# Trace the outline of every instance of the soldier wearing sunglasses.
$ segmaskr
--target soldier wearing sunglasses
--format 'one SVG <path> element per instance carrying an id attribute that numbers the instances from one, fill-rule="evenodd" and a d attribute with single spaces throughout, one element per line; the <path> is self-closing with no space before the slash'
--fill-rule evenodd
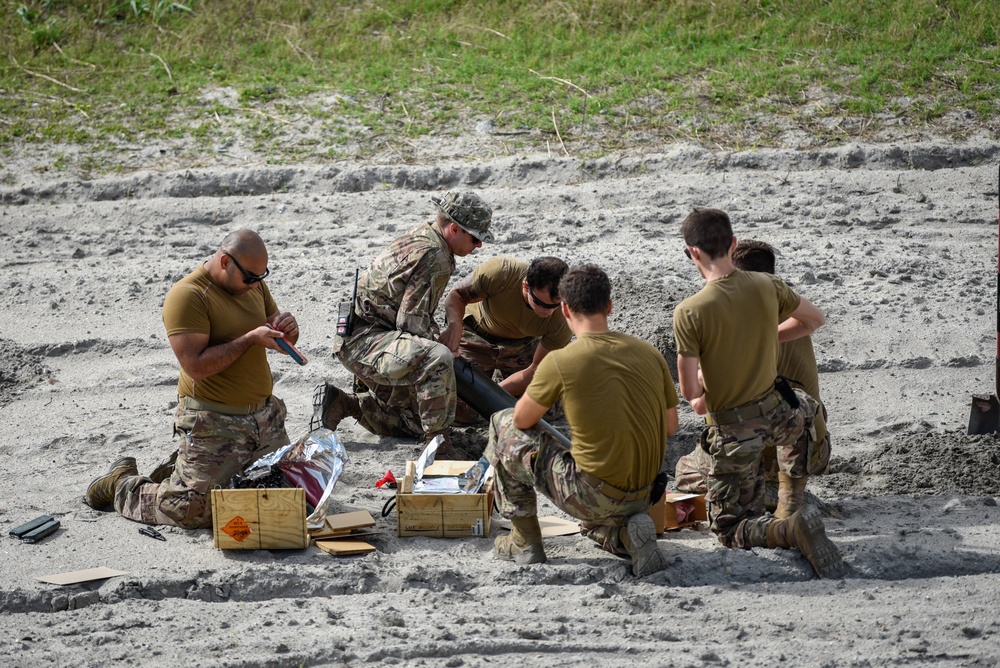
<path id="1" fill-rule="evenodd" d="M 555 257 L 540 257 L 529 263 L 509 257 L 498 257 L 485 262 L 457 284 L 446 297 L 445 308 L 448 324 L 442 335 L 442 343 L 488 375 L 499 369 L 504 378 L 500 385 L 515 397 L 521 396 L 533 377 L 538 365 L 550 351 L 563 348 L 571 341 L 572 334 L 561 311 L 559 283 L 568 268 L 564 261 Z"/>
<path id="2" fill-rule="evenodd" d="M 254 231 L 243 229 L 228 234 L 212 257 L 174 285 L 164 300 L 163 319 L 171 347 L 180 365 L 179 398 L 174 420 L 174 432 L 181 437 L 181 445 L 149 476 L 140 476 L 134 457 L 123 457 L 115 462 L 108 473 L 93 480 L 84 499 L 94 509 L 104 509 L 112 504 L 119 513 L 137 522 L 195 528 L 212 526 L 207 494 L 215 485 L 225 485 L 248 465 L 289 442 L 285 427 L 286 410 L 284 402 L 271 394 L 273 382 L 265 350 L 282 351 L 275 341 L 282 336 L 294 344 L 300 335 L 295 317 L 279 309 L 263 280 L 269 273 L 267 248 Z"/>
<path id="3" fill-rule="evenodd" d="M 451 456 L 450 427 L 454 419 L 457 396 L 452 352 L 442 342 L 434 315 L 456 265 L 456 257 L 465 257 L 493 239 L 491 230 L 492 208 L 476 193 L 455 191 L 430 198 L 437 210 L 436 219 L 421 224 L 393 240 L 371 263 L 359 278 L 353 311 L 356 322 L 351 332 L 335 337 L 334 354 L 355 377 L 355 392 L 346 392 L 325 381 L 314 393 L 314 414 L 311 426 L 336 430 L 343 418 L 352 417 L 364 428 L 375 435 L 422 437 L 424 445 L 439 435 L 445 440 L 438 450 L 438 457 Z"/>

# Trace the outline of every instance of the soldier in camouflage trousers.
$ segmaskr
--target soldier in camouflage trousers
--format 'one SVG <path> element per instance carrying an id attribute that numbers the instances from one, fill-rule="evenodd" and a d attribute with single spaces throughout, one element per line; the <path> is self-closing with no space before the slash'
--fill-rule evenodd
<path id="1" fill-rule="evenodd" d="M 446 435 L 455 415 L 456 389 L 452 351 L 438 341 L 440 331 L 433 316 L 455 267 L 455 257 L 469 255 L 485 241 L 491 241 L 492 209 L 475 193 L 451 193 L 431 199 L 439 211 L 435 221 L 420 225 L 392 241 L 359 278 L 356 299 L 352 306 L 354 322 L 352 333 L 335 337 L 334 354 L 355 377 L 355 393 L 345 392 L 328 383 L 318 387 L 314 396 L 314 416 L 311 426 L 335 430 L 343 418 L 353 416 L 362 427 L 377 435 L 423 437 L 426 441 L 439 434 Z"/>
<path id="2" fill-rule="evenodd" d="M 820 400 L 819 376 L 811 337 L 806 336 L 780 344 L 777 365 L 778 374 L 784 376 L 807 395 L 800 394 L 801 403 L 808 403 L 812 420 L 807 430 L 809 439 L 806 471 L 779 464 L 775 447 L 766 445 L 762 453 L 765 508 L 779 518 L 787 518 L 804 505 L 808 476 L 824 474 L 828 467 L 831 450 L 829 431 L 826 426 L 826 411 Z M 706 493 L 706 482 L 710 468 L 710 459 L 705 448 L 707 433 L 706 429 L 701 436 L 701 443 L 690 453 L 680 458 L 676 466 L 676 485 L 679 492 Z M 776 255 L 772 246 L 760 240 L 739 240 L 733 250 L 732 261 L 737 269 L 775 274 Z"/>
<path id="3" fill-rule="evenodd" d="M 537 429 L 522 432 L 513 425 L 513 408 L 494 413 L 490 420 L 489 444 L 484 455 L 495 465 L 495 485 L 500 503 L 500 514 L 509 519 L 517 518 L 534 519 L 537 515 L 537 490 L 547 497 L 560 509 L 580 521 L 581 534 L 589 538 L 611 553 L 626 557 L 631 556 L 621 538 L 621 528 L 625 526 L 630 517 L 646 510 L 650 504 L 648 488 L 637 494 L 610 496 L 604 485 L 578 469 L 569 449 L 549 434 Z"/>
<path id="4" fill-rule="evenodd" d="M 731 548 L 796 548 L 806 557 L 819 577 L 837 578 L 846 570 L 837 546 L 827 537 L 819 512 L 814 506 L 806 506 L 781 519 L 764 513 L 762 452 L 766 444 L 776 447 L 779 469 L 790 479 L 803 478 L 808 472 L 808 445 L 817 404 L 777 377 L 778 344 L 806 337 L 826 322 L 821 310 L 770 273 L 738 270 L 731 258 L 737 243 L 727 213 L 716 209 L 695 209 L 681 224 L 686 254 L 706 283 L 698 293 L 683 300 L 674 310 L 674 330 L 678 353 L 677 366 L 681 392 L 696 414 L 704 416 L 708 431 L 700 446 L 710 458 L 706 490 L 711 528 L 721 543 Z"/>
<path id="5" fill-rule="evenodd" d="M 764 470 L 761 457 L 766 447 L 776 449 L 778 469 L 793 477 L 800 477 L 807 472 L 809 448 L 814 432 L 812 422 L 818 404 L 806 392 L 795 389 L 800 405 L 798 409 L 792 409 L 776 391 L 762 400 L 761 405 L 775 405 L 770 411 L 762 415 L 724 424 L 710 424 L 704 432 L 694 453 L 681 458 L 685 463 L 678 462 L 678 472 L 683 466 L 696 467 L 706 475 L 702 484 L 712 504 L 711 529 L 727 547 L 748 549 L 754 546 L 766 546 L 766 528 L 774 519 L 764 512 Z M 682 491 L 692 491 L 681 478 L 678 473 L 677 488 Z M 757 403 L 742 409 L 755 408 Z"/>
<path id="6" fill-rule="evenodd" d="M 174 432 L 182 437 L 171 475 L 160 481 L 144 476 L 126 476 L 117 487 L 114 500 L 115 509 L 124 516 L 142 523 L 172 525 L 190 529 L 213 526 L 209 500 L 210 490 L 216 487 L 228 487 L 232 478 L 261 457 L 271 453 L 289 442 L 285 427 L 286 409 L 282 400 L 272 396 L 258 412 L 250 415 L 232 415 L 206 410 L 189 410 L 182 401 L 176 410 Z"/>
<path id="7" fill-rule="evenodd" d="M 560 281 L 561 311 L 577 340 L 545 356 L 516 407 L 492 414 L 486 456 L 495 468 L 495 481 L 503 515 L 511 519 L 511 533 L 494 540 L 494 557 L 523 565 L 547 561 L 537 516 L 536 489 L 580 522 L 581 532 L 610 552 L 631 559 L 632 574 L 642 577 L 666 568 L 667 560 L 657 543 L 655 527 L 647 511 L 654 482 L 663 463 L 668 437 L 677 431 L 677 394 L 666 362 L 656 348 L 643 340 L 609 329 L 607 316 L 611 313 L 610 280 L 600 267 L 586 265 L 569 270 Z M 544 413 L 558 400 L 563 401 L 572 436 L 568 447 L 538 428 Z"/>
<path id="8" fill-rule="evenodd" d="M 93 480 L 85 495 L 86 504 L 102 510 L 111 505 L 124 516 L 141 523 L 172 525 L 191 529 L 211 526 L 210 488 L 229 485 L 232 477 L 260 457 L 290 442 L 285 429 L 286 408 L 282 401 L 271 394 L 273 382 L 265 350 L 284 352 L 275 341 L 282 336 L 294 344 L 300 332 L 292 314 L 280 312 L 263 279 L 269 274 L 267 249 L 258 234 L 244 228 L 226 236 L 212 258 L 173 285 L 163 303 L 163 319 L 170 344 L 181 368 L 173 433 L 183 438 L 180 447 L 148 476 L 140 475 L 134 457 L 122 457 L 113 464 L 109 472 Z"/>

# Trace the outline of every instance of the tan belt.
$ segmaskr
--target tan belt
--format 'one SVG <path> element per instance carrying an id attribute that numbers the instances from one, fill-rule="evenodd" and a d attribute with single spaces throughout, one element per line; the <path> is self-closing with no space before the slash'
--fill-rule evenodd
<path id="1" fill-rule="evenodd" d="M 628 492 L 615 487 L 588 472 L 577 469 L 577 476 L 596 490 L 613 500 L 626 502 L 648 497 L 651 489 L 651 485 L 647 485 L 646 487 L 639 490 Z"/>
<path id="2" fill-rule="evenodd" d="M 248 415 L 256 413 L 264 407 L 267 403 L 267 399 L 255 404 L 245 405 L 228 405 L 199 400 L 187 396 L 179 397 L 179 403 L 185 407 L 192 410 L 209 411 L 223 414 L 238 415 Z"/>
<path id="3" fill-rule="evenodd" d="M 733 408 L 706 414 L 705 419 L 708 425 L 725 425 L 742 422 L 764 416 L 782 404 L 784 400 L 776 390 L 772 390 L 769 394 L 759 401 L 746 404 Z"/>

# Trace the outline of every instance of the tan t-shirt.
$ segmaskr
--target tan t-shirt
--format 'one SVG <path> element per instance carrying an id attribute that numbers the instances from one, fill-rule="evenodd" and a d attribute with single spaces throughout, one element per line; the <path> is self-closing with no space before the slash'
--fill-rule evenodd
<path id="1" fill-rule="evenodd" d="M 725 277 L 708 282 L 699 292 L 681 302 L 674 311 L 674 329 L 678 355 L 699 358 L 704 380 L 708 410 L 714 412 L 758 400 L 772 390 L 777 373 L 778 340 L 777 325 L 799 306 L 800 296 L 780 279 L 770 274 L 737 270 Z"/>
<path id="2" fill-rule="evenodd" d="M 807 393 L 818 401 L 821 402 L 818 371 L 812 340 L 810 335 L 779 344 L 779 354 L 777 364 L 777 372 L 796 382 L 797 386 L 801 386 Z"/>
<path id="3" fill-rule="evenodd" d="M 472 290 L 485 300 L 467 306 L 467 313 L 474 318 L 476 331 L 496 339 L 515 340 L 529 338 L 541 338 L 540 343 L 549 351 L 563 348 L 571 340 L 572 334 L 560 310 L 556 310 L 547 318 L 540 318 L 532 308 L 525 303 L 522 291 L 522 282 L 526 276 L 529 264 L 506 256 L 489 260 L 478 267 L 472 274 Z"/>
<path id="4" fill-rule="evenodd" d="M 200 266 L 170 288 L 164 302 L 162 317 L 168 335 L 191 333 L 208 334 L 210 346 L 229 342 L 257 327 L 265 324 L 269 315 L 277 312 L 277 306 L 264 282 L 259 282 L 256 288 L 241 296 L 234 296 L 213 284 L 205 267 Z M 272 379 L 264 346 L 252 346 L 225 370 L 196 383 L 182 368 L 178 384 L 178 395 L 216 403 L 239 406 L 258 403 L 272 394 Z"/>
<path id="5" fill-rule="evenodd" d="M 678 405 L 677 393 L 666 362 L 657 349 L 641 339 L 619 332 L 584 334 L 561 350 L 554 351 L 544 358 L 525 393 L 540 405 L 548 407 L 561 398 L 571 432 L 572 453 L 578 469 L 588 472 L 622 490 L 633 491 L 648 486 L 659 471 L 664 459 L 667 440 L 665 411 Z"/>

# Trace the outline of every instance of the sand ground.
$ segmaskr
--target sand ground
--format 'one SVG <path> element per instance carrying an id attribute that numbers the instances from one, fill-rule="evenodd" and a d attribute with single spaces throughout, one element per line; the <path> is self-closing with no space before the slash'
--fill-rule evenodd
<path id="1" fill-rule="evenodd" d="M 197 168 L 141 161 L 123 175 L 90 180 L 25 171 L 0 189 L 0 400 L 4 438 L 0 442 L 0 529 L 5 531 L 44 512 L 61 519 L 61 530 L 37 545 L 0 541 L 0 633 L 4 665 L 285 666 L 379 663 L 422 665 L 576 665 L 604 660 L 638 665 L 981 666 L 1000 664 L 1000 531 L 1000 444 L 996 436 L 966 437 L 970 394 L 993 392 L 998 144 L 982 140 L 968 143 L 923 142 L 723 153 L 683 144 L 641 154 L 592 161 L 543 155 L 289 166 L 219 163 Z M 213 549 L 211 532 L 163 528 L 167 542 L 150 540 L 117 514 L 95 512 L 80 502 L 87 483 L 119 456 L 132 454 L 147 471 L 174 447 L 170 426 L 178 368 L 163 331 L 159 310 L 169 286 L 209 256 L 226 232 L 244 226 L 257 230 L 270 245 L 272 273 L 269 284 L 280 306 L 298 315 L 308 367 L 271 353 L 276 393 L 287 402 L 291 437 L 307 429 L 313 387 L 325 379 L 347 386 L 349 376 L 330 354 L 335 303 L 347 297 L 355 266 L 366 264 L 394 235 L 433 215 L 429 195 L 452 188 L 474 189 L 495 206 L 497 242 L 458 262 L 457 279 L 498 253 L 528 259 L 546 253 L 602 265 L 615 281 L 613 327 L 650 339 L 672 360 L 672 306 L 701 287 L 701 279 L 682 253 L 678 224 L 694 205 L 729 210 L 738 237 L 766 239 L 780 250 L 778 272 L 825 312 L 828 324 L 814 337 L 834 443 L 832 473 L 810 485 L 825 505 L 827 529 L 851 568 L 840 581 L 817 581 L 805 559 L 791 550 L 726 551 L 705 529 L 668 533 L 660 542 L 673 561 L 669 570 L 637 581 L 626 564 L 576 535 L 550 540 L 546 565 L 519 567 L 490 558 L 491 539 L 397 538 L 394 515 L 378 521 L 377 554 L 337 559 L 317 550 L 226 552 Z M 374 437 L 347 420 L 339 433 L 352 458 L 335 492 L 337 508 L 379 511 L 388 495 L 373 486 L 387 468 L 399 472 L 416 451 L 415 442 Z M 127 571 L 128 575 L 64 588 L 36 581 L 40 575 L 99 566 Z M 680 431 L 669 447 L 671 460 L 691 449 L 701 421 L 683 404 Z M 485 443 L 483 428 L 462 431 L 463 443 Z M 491 537 L 505 530 L 496 516 Z"/>

